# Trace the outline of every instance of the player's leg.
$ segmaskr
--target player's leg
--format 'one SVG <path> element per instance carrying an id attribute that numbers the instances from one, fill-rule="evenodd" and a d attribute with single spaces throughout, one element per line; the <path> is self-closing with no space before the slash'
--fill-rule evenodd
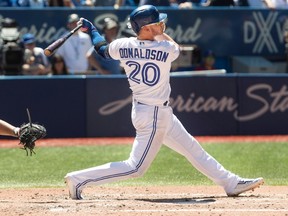
<path id="1" fill-rule="evenodd" d="M 219 185 L 224 187 L 225 191 L 231 191 L 237 184 L 240 179 L 237 175 L 227 170 L 216 160 L 212 156 L 206 152 L 194 137 L 189 134 L 175 115 L 174 115 L 171 123 L 169 127 L 170 128 L 164 140 L 164 144 L 187 158 L 192 165 L 198 170 L 205 175 L 215 183 Z"/>
<path id="2" fill-rule="evenodd" d="M 133 108 L 132 119 L 134 126 L 136 129 L 136 135 L 130 155 L 128 160 L 108 163 L 103 165 L 69 173 L 67 174 L 65 178 L 69 188 L 71 199 L 81 199 L 81 192 L 84 187 L 90 185 L 97 185 L 114 182 L 140 176 L 144 174 L 151 164 L 161 147 L 163 139 L 167 126 L 167 114 L 168 113 L 157 107 L 141 105 L 137 105 Z"/>

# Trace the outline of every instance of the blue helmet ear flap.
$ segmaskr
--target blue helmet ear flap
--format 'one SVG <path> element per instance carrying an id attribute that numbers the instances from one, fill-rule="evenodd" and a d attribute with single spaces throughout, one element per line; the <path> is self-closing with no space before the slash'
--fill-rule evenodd
<path id="1" fill-rule="evenodd" d="M 137 34 L 139 33 L 140 29 L 140 28 L 137 23 L 133 20 L 130 20 L 128 26 L 130 29 L 131 27 L 133 31 Z"/>

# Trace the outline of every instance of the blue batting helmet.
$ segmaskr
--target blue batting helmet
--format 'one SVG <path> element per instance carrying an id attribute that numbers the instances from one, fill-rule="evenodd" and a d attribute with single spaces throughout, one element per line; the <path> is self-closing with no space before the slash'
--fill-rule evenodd
<path id="1" fill-rule="evenodd" d="M 163 13 L 159 13 L 158 9 L 154 6 L 150 5 L 145 5 L 141 6 L 132 11 L 130 15 L 130 23 L 131 27 L 136 34 L 138 34 L 141 28 L 142 27 L 146 25 L 156 23 L 164 20 L 167 18 L 167 14 Z"/>

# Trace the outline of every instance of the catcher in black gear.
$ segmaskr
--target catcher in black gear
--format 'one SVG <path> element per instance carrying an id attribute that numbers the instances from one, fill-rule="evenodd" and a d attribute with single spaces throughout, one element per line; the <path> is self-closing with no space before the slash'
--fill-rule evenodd
<path id="1" fill-rule="evenodd" d="M 20 140 L 19 144 L 23 145 L 23 149 L 26 150 L 28 156 L 28 151 L 30 151 L 30 155 L 35 154 L 34 150 L 35 144 L 36 141 L 46 136 L 46 129 L 44 126 L 34 123 L 31 122 L 31 119 L 30 114 L 28 108 L 27 110 L 28 117 L 29 119 L 29 123 L 24 124 L 19 127 L 16 127 L 2 120 L 0 120 L 0 135 L 4 135 L 16 137 Z"/>

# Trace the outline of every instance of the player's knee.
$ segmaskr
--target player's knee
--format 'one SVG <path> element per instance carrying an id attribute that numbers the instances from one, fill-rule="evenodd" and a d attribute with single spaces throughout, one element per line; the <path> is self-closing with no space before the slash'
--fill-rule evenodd
<path id="1" fill-rule="evenodd" d="M 144 175 L 145 171 L 141 169 L 135 169 L 135 171 L 132 175 L 132 177 L 137 178 L 142 177 Z"/>
<path id="2" fill-rule="evenodd" d="M 141 168 L 143 167 L 138 167 L 138 166 L 133 164 L 129 164 L 131 170 L 130 174 L 131 172 L 130 176 L 134 178 L 137 178 L 143 176 L 145 172 L 145 169 Z"/>

